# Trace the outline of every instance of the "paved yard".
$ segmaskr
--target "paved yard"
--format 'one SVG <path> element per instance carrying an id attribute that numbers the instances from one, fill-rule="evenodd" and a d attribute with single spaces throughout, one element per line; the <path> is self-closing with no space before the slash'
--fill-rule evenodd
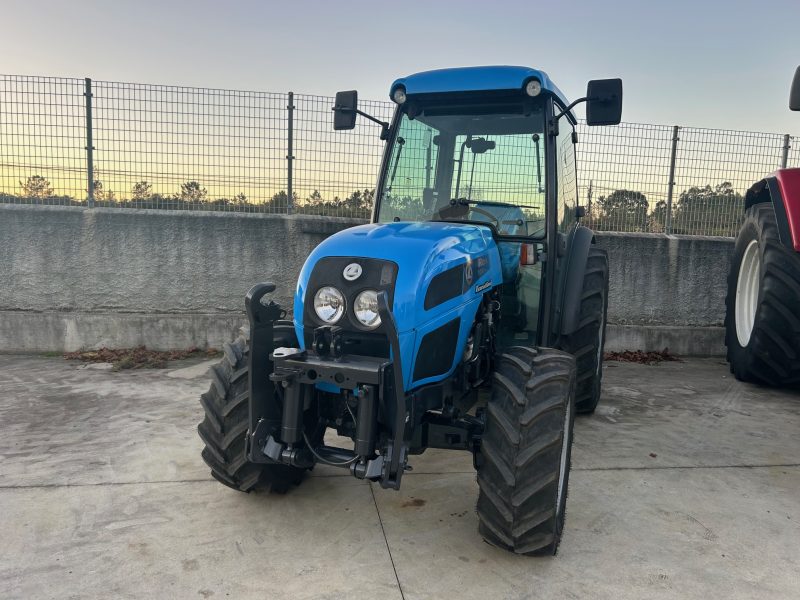
<path id="1" fill-rule="evenodd" d="M 55 358 L 0 356 L 0 598 L 605 598 L 800 598 L 800 397 L 794 392 L 766 390 L 735 382 L 721 360 L 694 360 L 651 367 L 609 362 L 605 372 L 604 398 L 596 416 L 578 418 L 565 536 L 558 557 L 534 559 L 507 554 L 480 541 L 474 508 L 477 491 L 470 455 L 431 451 L 413 460 L 414 471 L 405 476 L 401 492 L 384 490 L 329 468 L 319 468 L 298 488 L 284 497 L 239 494 L 213 482 L 199 456 L 201 444 L 194 431 L 202 413 L 196 398 L 205 389 L 204 364 L 163 371 L 114 372 L 84 367 Z"/>

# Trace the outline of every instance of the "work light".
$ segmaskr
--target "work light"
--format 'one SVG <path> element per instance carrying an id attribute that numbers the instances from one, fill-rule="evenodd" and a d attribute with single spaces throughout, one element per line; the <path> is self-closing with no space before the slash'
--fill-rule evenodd
<path id="1" fill-rule="evenodd" d="M 406 91 L 403 86 L 399 86 L 393 91 L 392 98 L 397 104 L 402 104 L 407 100 Z"/>
<path id="2" fill-rule="evenodd" d="M 528 96 L 534 97 L 539 95 L 541 91 L 541 84 L 537 79 L 532 79 L 526 83 L 525 90 Z"/>
<path id="3" fill-rule="evenodd" d="M 330 286 L 326 286 L 319 289 L 314 296 L 314 309 L 318 317 L 327 323 L 336 323 L 342 316 L 345 310 L 345 300 L 343 295 L 337 288 Z"/>
<path id="4" fill-rule="evenodd" d="M 378 327 L 381 323 L 381 319 L 378 312 L 378 292 L 374 290 L 365 290 L 356 297 L 353 310 L 358 321 L 363 325 L 370 328 Z"/>

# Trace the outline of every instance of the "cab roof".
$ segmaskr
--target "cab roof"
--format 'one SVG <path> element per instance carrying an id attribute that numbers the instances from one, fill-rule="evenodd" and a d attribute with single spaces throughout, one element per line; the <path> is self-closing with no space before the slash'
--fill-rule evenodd
<path id="1" fill-rule="evenodd" d="M 417 73 L 395 80 L 390 87 L 390 99 L 396 87 L 400 85 L 404 86 L 407 94 L 415 94 L 520 89 L 529 78 L 539 79 L 543 90 L 553 93 L 566 107 L 569 103 L 564 95 L 544 71 L 525 66 L 476 66 L 433 70 Z"/>

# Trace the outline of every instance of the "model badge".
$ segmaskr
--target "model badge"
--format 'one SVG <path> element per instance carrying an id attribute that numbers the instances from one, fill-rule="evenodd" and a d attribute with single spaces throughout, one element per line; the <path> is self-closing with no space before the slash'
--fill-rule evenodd
<path id="1" fill-rule="evenodd" d="M 487 289 L 492 286 L 492 281 L 490 280 L 484 283 L 477 286 L 476 287 L 474 292 L 479 293 Z"/>
<path id="2" fill-rule="evenodd" d="M 351 263 L 345 267 L 343 273 L 343 277 L 348 281 L 354 281 L 359 278 L 362 274 L 362 268 L 360 264 L 356 263 Z"/>

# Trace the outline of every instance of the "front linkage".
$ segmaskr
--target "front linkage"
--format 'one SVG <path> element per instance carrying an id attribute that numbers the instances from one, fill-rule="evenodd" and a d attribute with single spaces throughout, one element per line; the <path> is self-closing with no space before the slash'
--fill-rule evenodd
<path id="1" fill-rule="evenodd" d="M 347 469 L 357 478 L 377 481 L 385 488 L 399 489 L 402 475 L 407 468 L 408 452 L 420 452 L 429 447 L 469 450 L 477 457 L 483 425 L 482 418 L 468 417 L 456 419 L 442 415 L 427 413 L 426 398 L 404 392 L 400 349 L 396 326 L 385 291 L 378 295 L 378 308 L 382 323 L 379 329 L 388 339 L 392 355 L 391 359 L 343 355 L 339 327 L 320 327 L 314 332 L 313 349 L 275 348 L 273 340 L 273 326 L 285 313 L 278 304 L 264 298 L 276 288 L 271 282 L 254 285 L 247 294 L 245 303 L 250 326 L 249 381 L 249 425 L 247 437 L 247 460 L 256 463 L 277 463 L 308 469 L 318 461 Z M 313 443 L 304 429 L 304 412 L 310 408 L 320 383 L 337 386 L 346 399 L 356 398 L 354 449 L 350 450 Z"/>

